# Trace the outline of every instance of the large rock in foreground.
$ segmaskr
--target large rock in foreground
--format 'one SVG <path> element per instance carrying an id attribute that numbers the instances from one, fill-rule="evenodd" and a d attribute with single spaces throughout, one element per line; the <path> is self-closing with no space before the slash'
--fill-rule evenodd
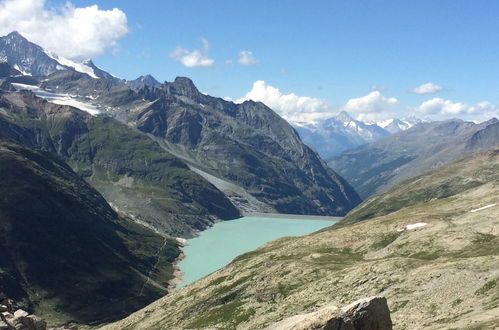
<path id="1" fill-rule="evenodd" d="M 277 323 L 265 329 L 268 330 L 388 330 L 392 329 L 392 324 L 386 298 L 377 296 L 368 298 L 361 299 L 343 308 L 339 308 L 331 305 L 322 308 L 315 312 L 293 316 Z"/>

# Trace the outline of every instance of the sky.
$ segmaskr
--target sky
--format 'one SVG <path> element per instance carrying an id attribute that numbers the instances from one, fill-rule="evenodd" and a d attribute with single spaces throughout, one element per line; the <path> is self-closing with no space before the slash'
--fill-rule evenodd
<path id="1" fill-rule="evenodd" d="M 201 92 L 239 102 L 248 99 L 262 101 L 290 121 L 313 121 L 345 110 L 358 119 L 373 121 L 394 117 L 416 116 L 431 119 L 459 118 L 480 121 L 499 115 L 499 1 L 487 0 L 374 0 L 312 1 L 260 0 L 244 1 L 144 0 L 138 1 L 118 0 L 94 1 L 78 0 L 0 0 L 0 35 L 17 30 L 30 40 L 60 55 L 74 59 L 92 58 L 99 67 L 119 77 L 133 79 L 144 74 L 151 74 L 161 81 L 173 81 L 176 76 L 186 76 L 192 79 Z"/>

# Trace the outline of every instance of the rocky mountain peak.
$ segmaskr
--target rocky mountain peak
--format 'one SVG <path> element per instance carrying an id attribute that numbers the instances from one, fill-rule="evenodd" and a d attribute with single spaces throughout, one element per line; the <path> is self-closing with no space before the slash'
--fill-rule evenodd
<path id="1" fill-rule="evenodd" d="M 168 83 L 166 84 L 171 93 L 172 93 L 189 97 L 197 97 L 200 93 L 199 91 L 194 84 L 192 80 L 186 77 L 176 77 L 173 83 Z"/>
<path id="2" fill-rule="evenodd" d="M 346 111 L 342 111 L 334 118 L 336 119 L 343 122 L 349 122 L 354 120 Z"/>
<path id="3" fill-rule="evenodd" d="M 157 88 L 161 88 L 161 83 L 157 80 L 151 75 L 150 74 L 146 74 L 139 77 L 134 80 L 127 81 L 126 84 L 132 88 L 132 89 L 137 90 L 145 86 L 155 87 Z"/>
<path id="4" fill-rule="evenodd" d="M 492 118 L 484 122 L 485 127 L 486 126 L 494 124 L 498 122 L 499 120 L 495 117 Z"/>
<path id="5" fill-rule="evenodd" d="M 91 59 L 87 59 L 83 61 L 82 64 L 92 67 L 95 67 L 95 65 Z"/>
<path id="6" fill-rule="evenodd" d="M 9 40 L 25 41 L 27 42 L 28 40 L 17 31 L 12 31 L 12 32 L 6 35 L 5 37 Z"/>

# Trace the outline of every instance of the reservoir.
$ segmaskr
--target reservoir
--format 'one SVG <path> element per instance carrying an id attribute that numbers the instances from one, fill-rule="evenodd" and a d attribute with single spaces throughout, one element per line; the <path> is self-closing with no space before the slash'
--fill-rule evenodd
<path id="1" fill-rule="evenodd" d="M 204 231 L 197 237 L 187 240 L 188 244 L 184 249 L 185 258 L 178 265 L 183 275 L 183 282 L 177 286 L 178 289 L 217 270 L 230 263 L 236 256 L 252 250 L 272 240 L 286 236 L 297 236 L 306 235 L 331 225 L 338 221 L 341 217 L 317 217 L 278 215 L 260 215 L 258 216 L 249 216 L 238 219 L 216 223 L 213 227 Z"/>

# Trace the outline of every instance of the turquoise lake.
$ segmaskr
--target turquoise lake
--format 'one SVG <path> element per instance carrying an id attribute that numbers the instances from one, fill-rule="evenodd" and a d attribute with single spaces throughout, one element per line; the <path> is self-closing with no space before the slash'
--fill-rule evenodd
<path id="1" fill-rule="evenodd" d="M 221 222 L 216 224 L 210 229 L 201 232 L 199 236 L 188 240 L 188 244 L 184 249 L 185 258 L 177 265 L 184 274 L 182 278 L 183 282 L 176 287 L 179 288 L 191 283 L 217 270 L 230 263 L 236 256 L 252 250 L 272 240 L 286 236 L 297 236 L 306 235 L 331 225 L 341 219 L 332 217 L 328 220 L 304 219 L 292 218 L 244 217 L 239 219 Z"/>

